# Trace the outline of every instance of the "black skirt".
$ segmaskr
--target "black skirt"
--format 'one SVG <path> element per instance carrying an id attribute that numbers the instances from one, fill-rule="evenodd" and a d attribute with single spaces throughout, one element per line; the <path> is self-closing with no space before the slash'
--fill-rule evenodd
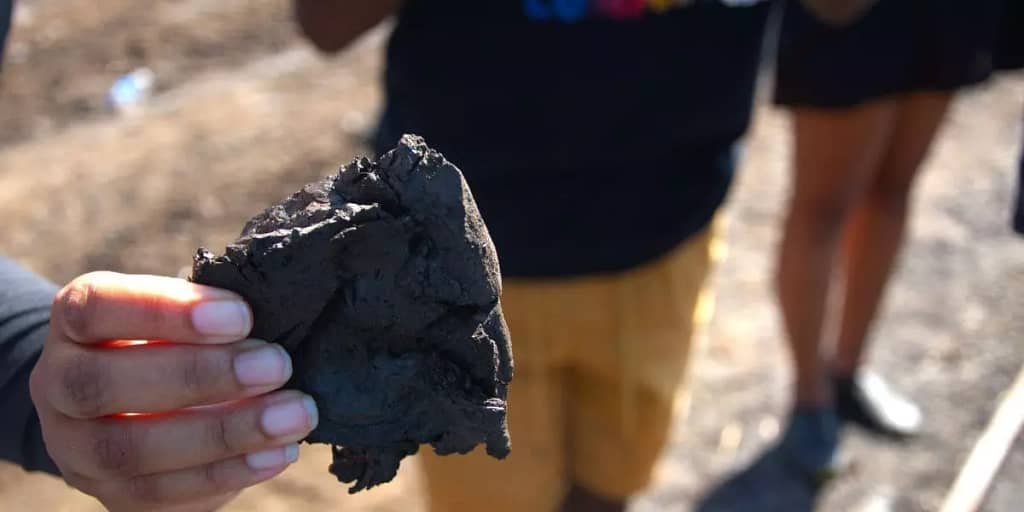
<path id="1" fill-rule="evenodd" d="M 994 70 L 994 50 L 1004 1 L 1015 3 L 1022 0 L 881 0 L 859 20 L 848 26 L 837 28 L 825 24 L 804 8 L 799 0 L 789 0 L 785 7 L 777 55 L 775 101 L 782 105 L 833 108 L 849 107 L 870 100 L 909 92 L 930 90 L 947 91 L 978 83 L 989 77 Z"/>

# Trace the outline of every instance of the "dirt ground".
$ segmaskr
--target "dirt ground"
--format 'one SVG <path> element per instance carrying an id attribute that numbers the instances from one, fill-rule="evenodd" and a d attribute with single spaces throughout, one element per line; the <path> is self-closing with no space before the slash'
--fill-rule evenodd
<path id="1" fill-rule="evenodd" d="M 102 10 L 86 0 L 22 0 L 0 91 L 0 218 L 6 220 L 0 250 L 59 282 L 93 268 L 176 275 L 200 245 L 221 249 L 253 213 L 364 150 L 360 142 L 379 105 L 381 30 L 338 58 L 322 59 L 306 48 L 293 32 L 286 0 L 107 0 Z M 1024 362 L 1024 241 L 1007 230 L 1013 168 L 1019 145 L 1024 76 L 1008 76 L 960 97 L 927 165 L 916 200 L 913 234 L 877 332 L 873 363 L 921 402 L 932 420 L 924 437 L 899 447 L 853 433 L 849 440 L 857 467 L 826 492 L 819 511 L 866 511 L 875 499 L 895 499 L 898 511 L 935 511 L 1003 391 Z M 718 307 L 693 375 L 694 394 L 689 416 L 678 420 L 654 487 L 632 505 L 635 511 L 686 510 L 714 483 L 753 457 L 776 433 L 786 405 L 788 372 L 770 287 L 773 252 L 788 181 L 788 120 L 786 114 L 762 105 L 747 145 L 744 168 L 726 213 L 728 250 L 715 279 Z M 327 450 L 305 447 L 300 462 L 280 478 L 246 492 L 230 510 L 284 510 L 423 511 L 416 461 L 407 462 L 396 482 L 352 499 L 326 474 Z M 51 478 L 0 466 L 0 510 L 100 510 L 99 505 Z M 157 95 L 133 115 L 116 115 L 104 107 L 105 90 L 118 75 L 144 64 L 157 76 Z M 1017 443 L 985 511 L 1015 512 L 1024 498 L 1024 443 Z"/>

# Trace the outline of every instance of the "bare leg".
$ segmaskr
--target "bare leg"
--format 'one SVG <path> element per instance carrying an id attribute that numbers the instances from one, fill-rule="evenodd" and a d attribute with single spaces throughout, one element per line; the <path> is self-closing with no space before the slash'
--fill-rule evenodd
<path id="1" fill-rule="evenodd" d="M 583 488 L 578 486 L 573 486 L 565 501 L 562 510 L 564 512 L 623 512 L 626 508 L 624 502 L 612 500 L 598 496 Z"/>
<path id="2" fill-rule="evenodd" d="M 878 166 L 895 117 L 895 101 L 875 101 L 862 106 L 841 110 L 796 109 L 793 114 L 795 141 L 795 179 L 779 257 L 777 280 L 779 300 L 795 363 L 797 405 L 820 406 L 831 402 L 829 370 L 821 355 L 821 340 L 835 261 L 843 226 L 851 210 L 871 181 Z"/>
<path id="3" fill-rule="evenodd" d="M 913 181 L 939 127 L 952 97 L 951 93 L 923 92 L 907 96 L 899 101 L 898 117 L 878 172 L 858 204 L 844 234 L 844 266 L 846 282 L 839 336 L 834 361 L 834 370 L 838 375 L 849 377 L 860 367 L 865 350 L 865 341 L 903 241 L 907 217 L 908 205 Z"/>

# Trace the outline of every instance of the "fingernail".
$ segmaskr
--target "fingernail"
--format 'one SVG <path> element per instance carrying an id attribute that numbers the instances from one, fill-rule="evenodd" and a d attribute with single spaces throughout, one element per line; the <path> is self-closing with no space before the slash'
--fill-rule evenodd
<path id="1" fill-rule="evenodd" d="M 278 468 L 282 466 L 294 463 L 298 457 L 299 450 L 297 442 L 285 446 L 248 454 L 245 457 L 246 464 L 253 470 L 262 470 Z"/>
<path id="2" fill-rule="evenodd" d="M 303 406 L 307 413 L 311 430 L 316 429 L 319 419 L 318 408 L 314 400 L 311 397 L 307 396 L 303 398 Z"/>
<path id="3" fill-rule="evenodd" d="M 191 313 L 193 325 L 198 332 L 210 336 L 233 336 L 244 337 L 251 330 L 252 324 L 251 313 L 247 305 L 239 301 L 207 301 L 199 303 L 193 307 Z"/>
<path id="4" fill-rule="evenodd" d="M 299 454 L 299 445 L 296 443 L 291 443 L 285 447 L 285 453 L 286 459 L 289 464 L 294 463 L 297 461 Z"/>
<path id="5" fill-rule="evenodd" d="M 281 437 L 306 433 L 315 428 L 318 422 L 318 411 L 311 397 L 306 396 L 301 398 L 273 405 L 264 410 L 261 419 L 261 424 L 266 434 L 272 437 Z"/>
<path id="6" fill-rule="evenodd" d="M 292 372 L 291 358 L 281 345 L 264 343 L 261 347 L 243 352 L 237 355 L 234 360 L 234 369 L 238 382 L 244 386 L 264 386 L 285 384 L 291 376 Z"/>

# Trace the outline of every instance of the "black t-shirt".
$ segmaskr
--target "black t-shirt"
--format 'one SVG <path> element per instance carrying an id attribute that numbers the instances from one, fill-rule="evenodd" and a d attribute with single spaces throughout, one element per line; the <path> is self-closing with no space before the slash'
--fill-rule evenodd
<path id="1" fill-rule="evenodd" d="M 665 10 L 649 7 L 672 2 L 625 0 L 409 0 L 400 15 L 387 52 L 386 106 L 377 140 L 377 151 L 389 149 L 403 133 L 418 133 L 463 169 L 498 248 L 504 273 L 513 276 L 563 276 L 622 270 L 656 257 L 705 227 L 726 195 L 734 169 L 733 147 L 748 125 L 767 6 L 763 2 L 734 8 L 715 2 Z"/>

